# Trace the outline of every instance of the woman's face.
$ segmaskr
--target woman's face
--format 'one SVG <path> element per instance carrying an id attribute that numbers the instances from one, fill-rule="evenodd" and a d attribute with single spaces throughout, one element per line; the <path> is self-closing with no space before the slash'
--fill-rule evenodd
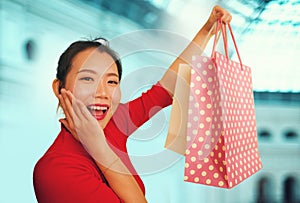
<path id="1" fill-rule="evenodd" d="M 83 102 L 86 106 L 92 115 L 97 119 L 99 124 L 103 128 L 105 127 L 115 111 L 120 102 L 121 95 L 119 83 L 119 79 L 118 70 L 116 65 L 112 57 L 108 54 L 104 52 L 103 53 L 99 52 L 96 48 L 90 48 L 80 52 L 73 58 L 72 63 L 71 69 L 66 77 L 65 89 L 69 90 L 73 93 L 75 97 Z"/>

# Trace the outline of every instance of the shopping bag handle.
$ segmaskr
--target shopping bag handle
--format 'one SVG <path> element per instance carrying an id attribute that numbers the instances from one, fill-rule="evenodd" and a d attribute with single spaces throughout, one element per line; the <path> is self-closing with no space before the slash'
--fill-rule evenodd
<path id="1" fill-rule="evenodd" d="M 229 60 L 228 49 L 228 42 L 227 38 L 226 25 L 228 26 L 232 40 L 234 44 L 237 55 L 241 66 L 241 70 L 243 70 L 243 65 L 237 46 L 236 41 L 234 37 L 232 29 L 230 25 L 230 23 L 226 24 L 224 24 L 220 21 L 222 20 L 220 18 L 217 23 L 216 29 L 216 33 L 214 38 L 214 42 L 212 52 L 211 58 L 215 58 L 215 53 L 216 53 L 215 49 L 216 49 L 217 40 L 218 36 L 217 36 L 221 29 L 221 31 L 222 35 L 224 44 L 225 54 L 227 58 L 227 60 Z"/>

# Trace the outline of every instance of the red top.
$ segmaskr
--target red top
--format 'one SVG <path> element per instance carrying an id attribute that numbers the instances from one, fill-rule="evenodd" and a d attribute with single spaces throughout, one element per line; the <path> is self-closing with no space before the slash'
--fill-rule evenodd
<path id="1" fill-rule="evenodd" d="M 41 159 L 37 163 L 34 170 L 33 180 L 35 192 L 38 202 L 43 203 L 49 202 L 50 203 L 80 203 L 84 202 L 91 203 L 108 202 L 112 203 L 121 201 L 108 184 L 103 175 L 91 157 L 80 143 L 62 126 L 61 131 L 55 141 Z M 107 125 L 104 130 L 105 135 L 112 148 L 120 157 L 132 174 L 137 174 L 128 156 L 126 146 L 127 138 L 139 127 L 162 108 L 171 104 L 172 100 L 167 91 L 158 83 L 140 97 L 125 104 L 120 104 L 114 115 Z M 145 195 L 145 190 L 144 185 L 141 179 L 138 175 L 134 175 L 136 180 Z"/>

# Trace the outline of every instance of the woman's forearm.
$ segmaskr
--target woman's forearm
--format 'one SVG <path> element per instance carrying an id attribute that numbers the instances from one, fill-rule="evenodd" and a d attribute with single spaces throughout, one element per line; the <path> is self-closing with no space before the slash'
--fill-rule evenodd
<path id="1" fill-rule="evenodd" d="M 143 193 L 135 179 L 125 165 L 117 155 L 113 151 L 105 141 L 101 141 L 101 146 L 97 149 L 102 149 L 95 153 L 98 153 L 92 155 L 101 171 L 102 171 L 110 186 L 117 195 L 121 199 L 125 202 L 143 203 L 147 202 Z"/>
<path id="2" fill-rule="evenodd" d="M 207 44 L 211 36 L 209 36 L 207 30 L 203 27 L 197 34 L 192 41 L 184 50 L 175 60 L 171 65 L 164 75 L 162 79 L 160 80 L 160 84 L 168 91 L 171 96 L 173 96 L 176 82 L 179 64 L 191 64 L 192 60 L 192 55 L 201 55 Z"/>

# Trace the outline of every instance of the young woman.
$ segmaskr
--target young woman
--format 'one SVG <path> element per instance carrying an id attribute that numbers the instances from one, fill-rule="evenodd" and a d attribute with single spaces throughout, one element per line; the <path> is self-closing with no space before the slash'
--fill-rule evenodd
<path id="1" fill-rule="evenodd" d="M 61 131 L 54 142 L 45 154 L 37 163 L 34 170 L 34 188 L 38 202 L 45 203 L 88 202 L 86 203 L 101 202 L 146 202 L 144 185 L 131 163 L 127 153 L 126 144 L 127 138 L 139 127 L 153 116 L 158 110 L 171 104 L 177 76 L 178 65 L 182 63 L 190 63 L 192 53 L 200 54 L 206 45 L 206 38 L 211 36 L 215 33 L 211 30 L 216 21 L 221 18 L 224 23 L 230 23 L 231 15 L 221 7 L 215 6 L 212 11 L 209 19 L 190 44 L 168 69 L 162 79 L 149 90 L 138 98 L 125 104 L 120 104 L 121 93 L 120 88 L 120 83 L 122 72 L 121 62 L 116 53 L 104 43 L 97 41 L 78 41 L 71 44 L 61 56 L 58 63 L 56 78 L 53 82 L 53 90 L 58 99 L 60 105 L 64 111 L 66 118 L 59 120 L 62 124 Z"/>

